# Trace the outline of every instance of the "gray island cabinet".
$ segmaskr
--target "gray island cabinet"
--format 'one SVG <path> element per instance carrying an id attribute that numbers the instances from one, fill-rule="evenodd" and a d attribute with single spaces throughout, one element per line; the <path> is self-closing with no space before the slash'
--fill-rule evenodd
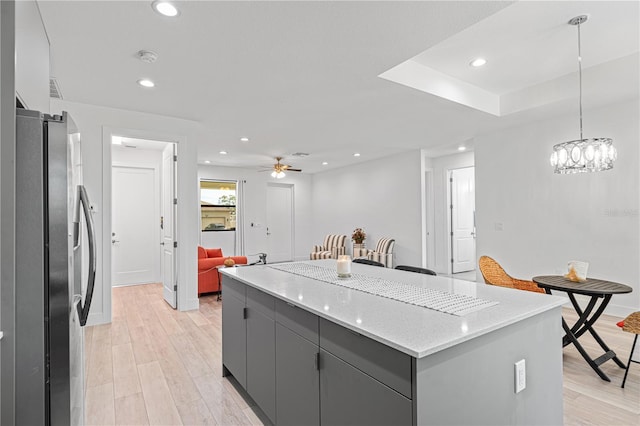
<path id="1" fill-rule="evenodd" d="M 560 308 L 564 300 L 556 297 L 500 288 L 446 278 L 430 276 L 353 264 L 358 273 L 453 293 L 461 293 L 494 301 L 499 304 L 462 316 L 455 316 L 276 270 L 266 265 L 223 269 L 222 349 L 223 353 L 223 375 L 232 375 L 273 423 L 280 425 L 327 425 L 562 424 L 562 340 Z M 522 359 L 526 360 L 526 388 L 516 394 L 514 363 Z M 327 260 L 313 263 L 335 268 L 335 261 Z"/>

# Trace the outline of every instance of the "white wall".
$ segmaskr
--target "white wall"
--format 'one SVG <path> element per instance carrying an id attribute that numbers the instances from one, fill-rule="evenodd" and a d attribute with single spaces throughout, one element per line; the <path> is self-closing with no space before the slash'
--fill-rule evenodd
<path id="1" fill-rule="evenodd" d="M 368 236 L 365 242 L 367 248 L 374 248 L 379 238 L 392 236 L 396 241 L 394 251 L 394 265 L 403 264 L 418 266 L 422 265 L 422 214 L 421 151 L 416 150 L 370 161 L 347 167 L 335 169 L 313 175 L 313 192 L 312 199 L 313 217 L 312 244 L 321 244 L 326 234 L 347 234 L 347 252 L 351 252 L 351 234 L 356 227 L 363 227 Z"/>
<path id="2" fill-rule="evenodd" d="M 245 208 L 244 212 L 245 232 L 245 255 L 253 255 L 260 252 L 267 252 L 267 238 L 266 234 L 267 218 L 267 183 L 276 181 L 271 177 L 269 172 L 259 172 L 253 169 L 215 166 L 199 165 L 198 170 L 199 179 L 244 180 L 244 196 Z M 294 227 L 295 237 L 293 250 L 295 260 L 307 260 L 313 243 L 311 239 L 312 221 L 311 211 L 312 177 L 307 174 L 290 172 L 282 179 L 278 179 L 276 183 L 292 184 L 294 189 Z M 257 256 L 249 256 L 249 262 L 258 261 Z"/>
<path id="3" fill-rule="evenodd" d="M 431 165 L 433 180 L 433 189 L 434 195 L 433 200 L 434 238 L 435 263 L 433 266 L 435 271 L 443 274 L 450 273 L 450 260 L 451 258 L 449 228 L 449 216 L 448 171 L 450 170 L 474 166 L 474 152 L 465 152 L 463 153 L 455 154 L 431 159 Z"/>
<path id="4" fill-rule="evenodd" d="M 150 252 L 153 257 L 153 263 L 156 267 L 154 268 L 152 282 L 160 282 L 161 278 L 160 268 L 161 252 L 161 245 L 160 247 L 161 236 L 159 223 L 162 181 L 163 174 L 162 171 L 162 151 L 158 150 L 152 150 L 127 148 L 119 146 L 113 146 L 112 151 L 112 165 L 117 166 L 142 167 L 146 167 L 155 169 L 155 173 L 157 185 L 154 189 L 156 195 L 157 205 L 153 207 L 158 214 L 158 219 L 157 234 L 154 240 L 154 246 L 148 247 L 149 251 L 143 255 L 146 257 Z"/>
<path id="5" fill-rule="evenodd" d="M 241 255 L 235 250 L 236 240 L 236 233 L 233 231 L 207 231 L 200 233 L 200 245 L 207 248 L 221 248 L 224 256 L 232 256 Z"/>
<path id="6" fill-rule="evenodd" d="M 534 123 L 475 138 L 476 172 L 477 242 L 478 256 L 487 255 L 495 258 L 514 277 L 528 279 L 537 275 L 565 273 L 568 260 L 581 260 L 590 262 L 589 276 L 606 279 L 626 284 L 633 288 L 633 293 L 613 296 L 608 312 L 622 316 L 640 309 L 639 238 L 639 104 L 637 100 L 610 105 L 605 108 L 585 111 L 585 137 L 612 137 L 619 153 L 613 170 L 598 173 L 569 175 L 555 175 L 548 161 L 553 144 L 578 138 L 577 115 L 571 115 Z M 496 229 L 496 223 L 502 223 L 502 232 Z"/>
<path id="7" fill-rule="evenodd" d="M 16 2 L 15 11 L 16 22 L 15 43 L 16 52 L 15 63 L 15 81 L 17 95 L 27 108 L 48 113 L 50 109 L 49 87 L 50 69 L 50 45 L 36 0 L 23 0 Z"/>
<path id="8" fill-rule="evenodd" d="M 51 101 L 52 112 L 69 111 L 81 131 L 83 148 L 83 167 L 84 181 L 94 207 L 97 236 L 98 266 L 95 291 L 89 318 L 91 324 L 110 322 L 111 316 L 111 259 L 110 246 L 111 206 L 110 195 L 111 133 L 122 134 L 121 130 L 126 130 L 126 136 L 161 141 L 175 141 L 178 145 L 178 245 L 178 308 L 181 310 L 198 309 L 197 286 L 197 254 L 199 213 L 198 209 L 196 151 L 197 142 L 208 138 L 202 127 L 196 122 L 156 115 L 56 100 Z"/>

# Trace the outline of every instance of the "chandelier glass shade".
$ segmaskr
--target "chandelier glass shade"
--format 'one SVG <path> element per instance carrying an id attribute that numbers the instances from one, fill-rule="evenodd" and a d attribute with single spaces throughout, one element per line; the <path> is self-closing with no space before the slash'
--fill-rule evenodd
<path id="1" fill-rule="evenodd" d="M 561 143 L 554 145 L 550 159 L 550 163 L 554 168 L 554 172 L 560 174 L 567 174 L 604 171 L 613 168 L 613 164 L 617 157 L 617 153 L 611 138 L 601 138 L 583 139 L 583 132 L 582 105 L 582 66 L 580 28 L 581 24 L 587 21 L 588 15 L 581 15 L 571 19 L 568 23 L 577 27 L 578 39 L 578 60 L 579 82 L 579 113 L 580 139 Z"/>
<path id="2" fill-rule="evenodd" d="M 617 153 L 611 138 L 594 138 L 588 139 L 577 140 L 556 144 L 553 148 L 553 153 L 551 154 L 550 163 L 555 169 L 555 173 L 564 174 L 602 171 L 611 169 L 617 157 Z"/>

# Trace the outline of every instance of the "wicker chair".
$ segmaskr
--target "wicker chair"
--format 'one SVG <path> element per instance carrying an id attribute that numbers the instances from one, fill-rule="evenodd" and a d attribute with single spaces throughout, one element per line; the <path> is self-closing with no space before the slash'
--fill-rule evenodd
<path id="1" fill-rule="evenodd" d="M 392 268 L 393 258 L 393 251 L 395 240 L 390 238 L 381 238 L 378 242 L 374 250 L 369 250 L 366 257 L 370 260 L 382 263 L 386 268 Z"/>
<path id="2" fill-rule="evenodd" d="M 545 293 L 545 291 L 539 287 L 532 281 L 521 280 L 513 278 L 507 274 L 501 266 L 493 259 L 487 256 L 482 256 L 479 260 L 479 266 L 486 284 L 499 286 L 540 293 Z"/>
<path id="3" fill-rule="evenodd" d="M 640 311 L 631 314 L 617 324 L 622 330 L 627 332 L 634 333 L 635 337 L 632 346 L 624 377 L 622 382 L 621 387 L 624 388 L 627 377 L 631 363 L 640 363 L 640 360 L 632 360 L 638 337 L 640 333 Z"/>
<path id="4" fill-rule="evenodd" d="M 344 255 L 346 250 L 345 247 L 346 235 L 333 235 L 331 234 L 326 236 L 322 245 L 315 245 L 310 255 L 310 260 L 327 259 L 336 259 L 340 255 Z"/>

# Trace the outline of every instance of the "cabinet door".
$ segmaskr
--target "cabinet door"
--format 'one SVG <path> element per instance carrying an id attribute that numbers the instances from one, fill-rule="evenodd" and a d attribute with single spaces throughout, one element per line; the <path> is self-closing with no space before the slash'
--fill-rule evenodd
<path id="1" fill-rule="evenodd" d="M 320 386 L 321 416 L 323 425 L 412 425 L 412 401 L 347 363 L 321 349 L 320 372 Z"/>
<path id="2" fill-rule="evenodd" d="M 249 394 L 274 424 L 276 422 L 275 411 L 275 321 L 256 309 L 249 307 L 247 315 L 247 376 L 246 389 Z"/>
<path id="3" fill-rule="evenodd" d="M 247 361 L 247 342 L 246 321 L 244 317 L 245 302 L 227 293 L 224 297 L 222 313 L 223 364 L 232 374 L 242 387 L 246 389 L 247 379 L 246 365 Z"/>
<path id="4" fill-rule="evenodd" d="M 278 425 L 290 425 L 294 426 L 319 425 L 320 395 L 319 373 L 316 362 L 319 346 L 293 332 L 280 324 L 276 324 L 276 369 L 278 376 L 276 387 L 276 410 Z"/>

